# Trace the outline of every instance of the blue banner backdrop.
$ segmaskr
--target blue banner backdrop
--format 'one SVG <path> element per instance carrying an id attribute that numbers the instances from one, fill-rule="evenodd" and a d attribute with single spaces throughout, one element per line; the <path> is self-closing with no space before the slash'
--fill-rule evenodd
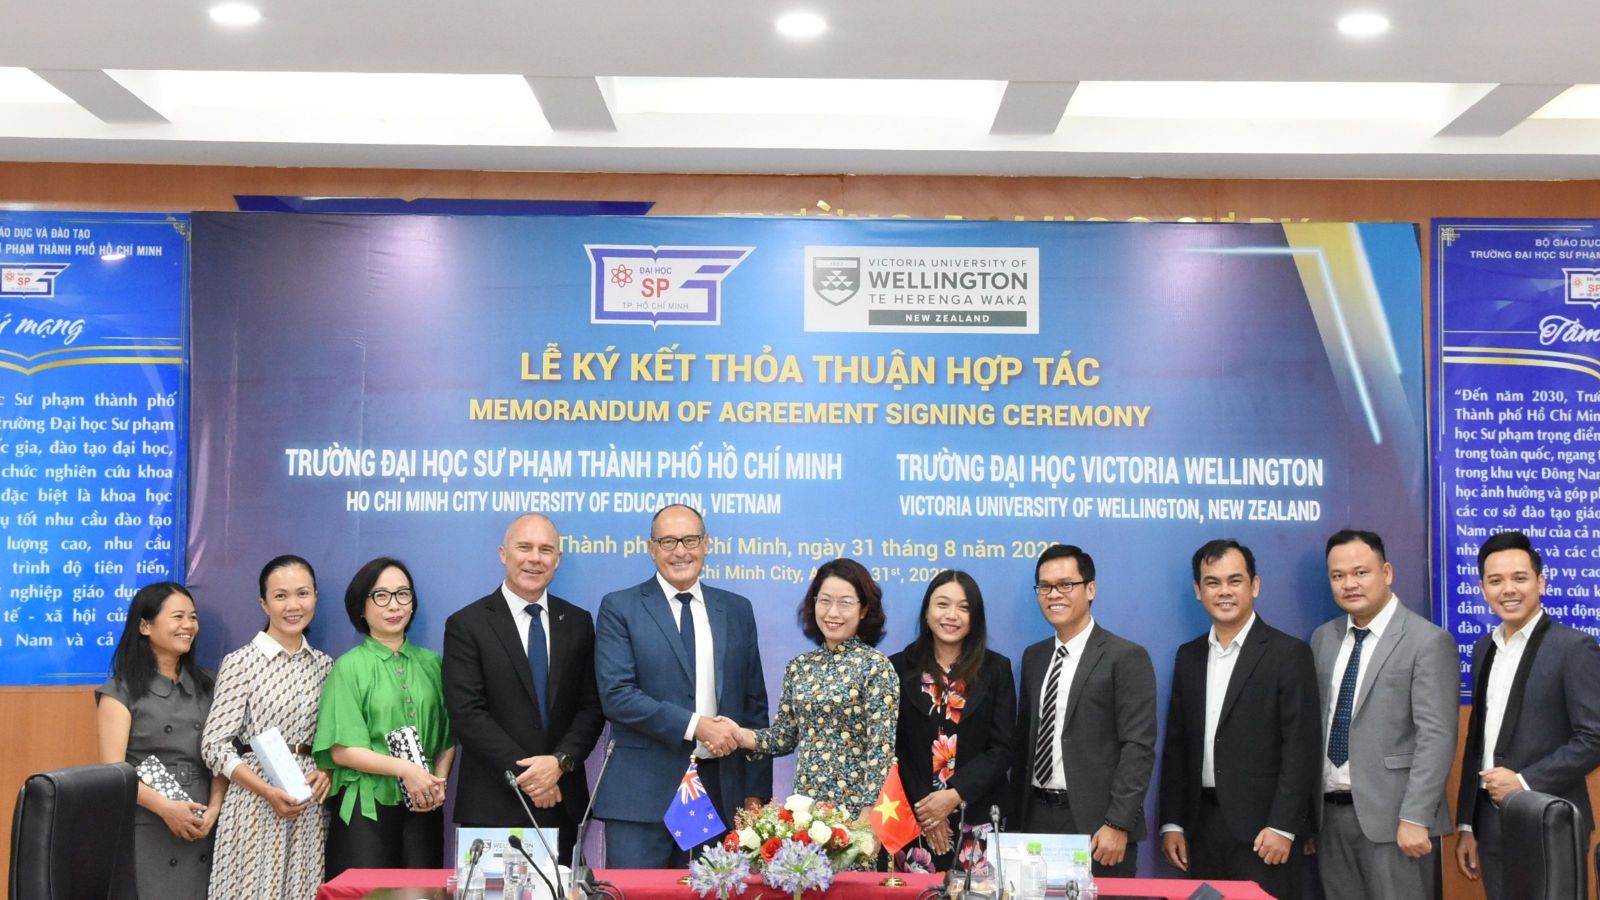
<path id="1" fill-rule="evenodd" d="M 100 683 L 103 679 L 131 597 L 140 583 L 183 578 L 186 469 L 188 216 L 154 214 L 0 212 L 0 530 L 5 532 L 6 549 L 0 584 L 0 685 Z"/>
<path id="2" fill-rule="evenodd" d="M 1487 535 L 1511 529 L 1524 531 L 1545 559 L 1545 611 L 1558 621 L 1600 635 L 1600 458 L 1600 290 L 1600 223 L 1592 220 L 1467 220 L 1434 221 L 1433 415 L 1436 492 L 1436 586 L 1442 624 L 1456 636 L 1461 654 L 1463 698 L 1469 698 L 1471 645 L 1498 622 L 1478 591 L 1477 550 Z"/>
<path id="3" fill-rule="evenodd" d="M 890 622 L 886 652 L 910 641 L 926 580 L 947 566 L 968 569 L 984 589 L 994 647 L 1012 656 L 1049 633 L 1031 591 L 1035 555 L 1054 540 L 1082 544 L 1098 561 L 1097 622 L 1150 648 L 1165 693 L 1175 646 L 1209 626 L 1192 590 L 1188 557 L 1207 538 L 1232 535 L 1255 548 L 1264 585 L 1258 611 L 1277 626 L 1302 637 L 1336 613 L 1324 576 L 1324 538 L 1352 523 L 1384 533 L 1405 603 L 1427 607 L 1419 250 L 1414 228 L 1389 225 L 1198 225 L 633 218 L 499 219 L 196 214 L 194 360 L 196 474 L 189 558 L 212 661 L 261 626 L 254 575 L 273 554 L 299 552 L 318 566 L 323 602 L 311 639 L 333 653 L 356 640 L 339 604 L 346 579 L 369 557 L 397 554 L 414 569 L 421 603 L 413 638 L 438 648 L 446 615 L 494 588 L 504 574 L 494 554 L 508 521 L 524 511 L 548 512 L 565 536 L 556 592 L 592 610 L 604 592 L 639 582 L 652 571 L 643 544 L 653 510 L 677 499 L 703 508 L 713 543 L 705 579 L 753 598 L 771 696 L 787 659 L 808 648 L 793 615 L 814 566 L 834 556 L 857 556 L 883 581 Z"/>

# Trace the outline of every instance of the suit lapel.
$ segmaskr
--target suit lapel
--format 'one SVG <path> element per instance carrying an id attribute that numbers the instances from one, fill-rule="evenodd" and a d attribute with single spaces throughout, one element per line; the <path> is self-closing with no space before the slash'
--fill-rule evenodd
<path id="1" fill-rule="evenodd" d="M 685 674 L 693 684 L 694 676 L 693 664 L 683 646 L 678 624 L 673 618 L 669 602 L 665 598 L 656 579 L 653 578 L 640 586 L 640 601 L 646 613 L 660 628 L 667 643 L 678 660 Z"/>
<path id="2" fill-rule="evenodd" d="M 1240 656 L 1230 677 L 1218 718 L 1219 723 L 1226 721 L 1245 684 L 1254 669 L 1265 655 L 1266 645 L 1269 640 L 1265 624 L 1258 616 L 1247 641 L 1239 650 Z M 1209 653 L 1209 644 L 1206 649 Z"/>
<path id="3" fill-rule="evenodd" d="M 1072 681 L 1062 721 L 1063 742 L 1070 726 L 1079 701 L 1084 692 L 1084 686 L 1091 672 L 1104 656 L 1105 633 L 1103 629 L 1096 625 L 1085 645 L 1082 658 L 1078 662 Z"/>
<path id="4" fill-rule="evenodd" d="M 549 604 L 550 640 L 549 667 L 547 681 L 550 697 L 546 698 L 546 706 L 554 716 L 556 698 L 562 696 L 564 676 L 570 669 L 571 641 L 567 633 L 571 626 L 567 619 L 570 611 L 569 603 L 548 593 L 547 600 Z"/>
<path id="5" fill-rule="evenodd" d="M 1547 614 L 1542 616 L 1529 637 L 1513 679 L 1502 724 L 1497 736 L 1496 755 L 1502 754 L 1516 730 L 1531 668 L 1536 658 L 1539 647 L 1553 623 Z"/>
<path id="6" fill-rule="evenodd" d="M 719 709 L 737 709 L 739 704 L 732 702 L 724 702 L 722 697 L 727 641 L 727 622 L 724 613 L 724 600 L 719 593 L 702 585 L 702 590 L 711 632 L 714 661 L 715 683 L 715 695 Z"/>
<path id="7" fill-rule="evenodd" d="M 1379 636 L 1360 674 L 1360 682 L 1351 712 L 1352 720 L 1358 714 L 1377 679 L 1377 675 L 1397 645 L 1403 638 L 1409 611 L 1401 607 L 1396 609 L 1384 634 Z M 1391 598 L 1391 603 L 1399 603 L 1399 599 Z"/>
<path id="8" fill-rule="evenodd" d="M 1325 743 L 1327 726 L 1334 698 L 1328 687 L 1331 683 L 1333 667 L 1336 664 L 1339 642 L 1343 632 L 1337 629 L 1329 629 L 1322 633 L 1322 639 L 1317 641 L 1314 650 L 1318 690 L 1321 700 L 1321 717 L 1323 724 Z M 1348 617 L 1341 617 L 1337 620 L 1342 628 L 1348 628 Z"/>
<path id="9" fill-rule="evenodd" d="M 520 660 L 520 665 L 513 665 L 536 716 L 538 709 L 526 650 L 522 644 L 516 619 L 512 615 L 502 593 L 498 591 L 486 599 L 484 611 L 490 631 L 496 636 L 507 655 L 515 662 Z"/>

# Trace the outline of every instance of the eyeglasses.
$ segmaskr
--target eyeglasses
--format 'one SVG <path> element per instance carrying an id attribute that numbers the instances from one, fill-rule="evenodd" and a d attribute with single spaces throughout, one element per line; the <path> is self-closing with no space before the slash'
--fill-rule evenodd
<path id="1" fill-rule="evenodd" d="M 848 597 L 835 599 L 818 597 L 815 601 L 816 608 L 836 610 L 843 613 L 847 613 L 859 607 L 862 603 L 856 598 Z"/>
<path id="2" fill-rule="evenodd" d="M 691 550 L 697 550 L 707 538 L 704 534 L 697 534 L 678 537 L 672 536 L 652 538 L 652 542 L 656 544 L 663 550 L 669 552 L 675 551 L 681 544 L 684 549 Z"/>
<path id="3" fill-rule="evenodd" d="M 1064 581 L 1052 583 L 1036 583 L 1034 588 L 1038 596 L 1045 597 L 1057 592 L 1064 596 L 1068 596 L 1081 586 L 1087 584 L 1088 580 Z"/>
<path id="4" fill-rule="evenodd" d="M 394 602 L 403 607 L 412 605 L 415 593 L 409 588 L 403 588 L 395 591 L 381 590 L 372 591 L 368 596 L 376 606 L 386 608 Z"/>

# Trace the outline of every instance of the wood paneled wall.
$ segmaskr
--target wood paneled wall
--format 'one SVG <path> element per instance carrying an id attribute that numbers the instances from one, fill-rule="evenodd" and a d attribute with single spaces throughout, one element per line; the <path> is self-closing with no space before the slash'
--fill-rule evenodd
<path id="1" fill-rule="evenodd" d="M 522 199 L 652 200 L 655 215 L 754 215 L 1058 220 L 1265 221 L 1402 221 L 1424 226 L 1434 217 L 1600 217 L 1600 181 L 1410 181 L 1036 178 L 951 176 L 727 175 L 479 172 L 397 169 L 317 169 L 21 163 L 0 163 L 0 207 L 136 211 L 218 211 L 235 209 L 235 194 Z M 95 761 L 93 694 L 89 689 L 0 689 L 0 792 L 12 799 L 28 773 Z M 1483 892 L 1455 873 L 1452 839 L 1445 841 L 1444 897 L 1477 900 Z M 1590 793 L 1600 802 L 1600 779 L 1590 776 Z M 0 829 L 9 848 L 10 820 L 5 817 Z"/>

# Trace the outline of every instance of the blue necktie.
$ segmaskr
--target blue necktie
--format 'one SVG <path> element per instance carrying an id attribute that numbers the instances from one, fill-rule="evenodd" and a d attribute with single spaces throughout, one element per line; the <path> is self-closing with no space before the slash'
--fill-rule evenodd
<path id="1" fill-rule="evenodd" d="M 549 731 L 548 674 L 548 659 L 545 635 L 540 614 L 540 605 L 535 602 L 525 605 L 525 611 L 531 616 L 527 631 L 528 664 L 535 690 L 537 704 L 543 727 Z"/>
<path id="2" fill-rule="evenodd" d="M 1353 628 L 1354 642 L 1341 683 L 1328 743 L 1328 758 L 1336 766 L 1343 766 L 1349 759 L 1349 733 L 1354 697 L 1359 680 L 1362 643 L 1370 633 L 1370 629 Z"/>
<path id="3" fill-rule="evenodd" d="M 675 594 L 675 599 L 680 602 L 679 618 L 680 638 L 686 653 L 689 664 L 691 687 L 695 687 L 697 682 L 697 669 L 695 632 L 691 606 L 693 599 L 693 594 L 686 592 Z"/>

